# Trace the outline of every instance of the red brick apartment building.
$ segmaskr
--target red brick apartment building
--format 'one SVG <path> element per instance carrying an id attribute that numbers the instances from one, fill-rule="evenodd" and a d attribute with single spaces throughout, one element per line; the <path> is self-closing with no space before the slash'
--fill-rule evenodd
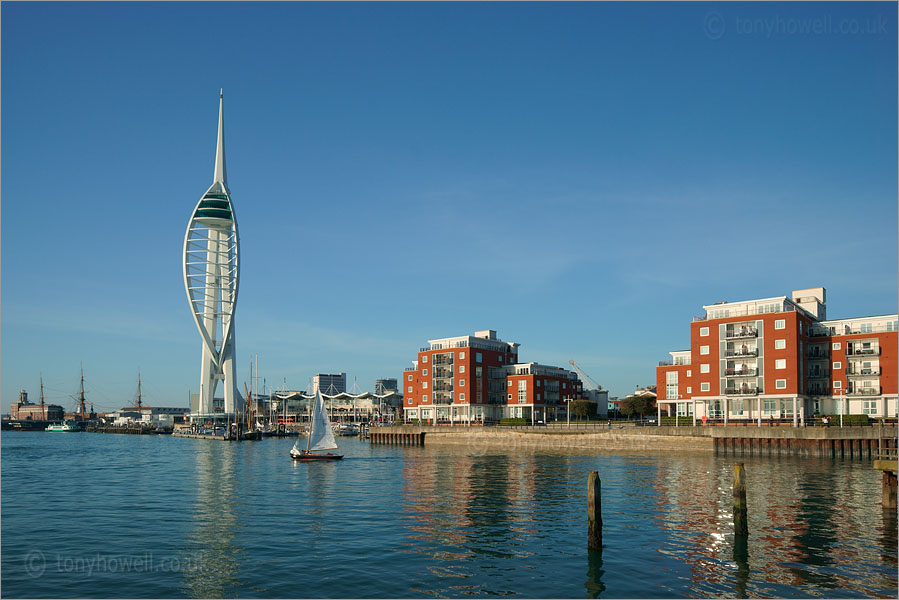
<path id="1" fill-rule="evenodd" d="M 406 421 L 465 423 L 504 418 L 525 418 L 535 423 L 566 417 L 568 399 L 581 397 L 582 385 L 576 373 L 558 367 L 518 362 L 518 343 L 501 341 L 494 330 L 486 330 L 467 336 L 429 340 L 429 346 L 420 349 L 417 360 L 403 374 L 403 414 Z"/>
<path id="2" fill-rule="evenodd" d="M 694 317 L 690 327 L 690 349 L 670 353 L 672 359 L 657 366 L 658 407 L 666 405 L 680 416 L 707 417 L 726 421 L 766 421 L 770 419 L 787 419 L 798 425 L 811 415 L 866 414 L 872 417 L 897 417 L 897 337 L 899 314 L 826 320 L 826 290 L 820 287 L 793 291 L 792 296 L 733 302 L 721 302 L 703 307 L 705 315 Z"/>

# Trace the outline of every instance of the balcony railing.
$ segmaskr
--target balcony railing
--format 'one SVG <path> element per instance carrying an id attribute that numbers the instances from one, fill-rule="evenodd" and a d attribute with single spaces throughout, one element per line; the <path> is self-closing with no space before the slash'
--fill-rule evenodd
<path id="1" fill-rule="evenodd" d="M 810 372 L 807 374 L 807 378 L 812 379 L 828 378 L 830 374 L 828 370 L 824 370 L 816 372 Z"/>
<path id="2" fill-rule="evenodd" d="M 744 387 L 725 388 L 725 395 L 758 395 L 761 391 L 758 387 L 742 386 Z"/>
<path id="3" fill-rule="evenodd" d="M 828 359 L 830 356 L 830 352 L 826 350 L 815 350 L 809 349 L 807 352 L 807 357 L 810 359 Z"/>
<path id="4" fill-rule="evenodd" d="M 847 391 L 849 396 L 868 396 L 881 395 L 880 387 L 860 387 L 858 388 L 851 388 Z"/>
<path id="5" fill-rule="evenodd" d="M 849 357 L 858 356 L 875 356 L 880 355 L 880 346 L 876 347 L 857 349 L 847 349 L 846 355 Z"/>
<path id="6" fill-rule="evenodd" d="M 433 389 L 436 392 L 452 392 L 454 388 L 453 389 L 453 385 L 442 384 L 440 385 L 435 385 Z"/>
<path id="7" fill-rule="evenodd" d="M 453 370 L 437 369 L 433 370 L 433 379 L 453 379 Z"/>
<path id="8" fill-rule="evenodd" d="M 418 369 L 415 367 L 405 367 L 404 370 L 404 372 L 416 371 Z"/>
<path id="9" fill-rule="evenodd" d="M 730 368 L 725 370 L 725 375 L 728 377 L 752 377 L 757 376 L 758 371 L 755 368 L 739 369 Z"/>
<path id="10" fill-rule="evenodd" d="M 433 358 L 433 365 L 437 366 L 438 365 L 453 365 L 453 356 L 447 357 L 443 357 L 438 355 Z"/>
<path id="11" fill-rule="evenodd" d="M 751 357 L 757 356 L 758 352 L 756 348 L 748 348 L 744 350 L 743 349 L 733 350 L 726 350 L 725 355 L 727 358 L 734 357 Z"/>
<path id="12" fill-rule="evenodd" d="M 728 339 L 755 338 L 758 334 L 757 329 L 753 328 L 744 328 L 746 329 L 726 331 L 725 336 Z"/>
<path id="13" fill-rule="evenodd" d="M 875 367 L 861 367 L 851 368 L 846 370 L 847 375 L 852 376 L 879 376 L 881 373 L 881 367 L 877 366 Z"/>

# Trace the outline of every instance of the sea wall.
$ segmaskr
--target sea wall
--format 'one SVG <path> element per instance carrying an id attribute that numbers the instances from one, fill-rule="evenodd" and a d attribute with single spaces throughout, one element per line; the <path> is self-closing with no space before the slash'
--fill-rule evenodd
<path id="1" fill-rule="evenodd" d="M 760 427 L 735 426 L 731 427 L 633 427 L 615 424 L 610 427 L 569 428 L 563 427 L 527 427 L 407 426 L 374 428 L 371 432 L 372 443 L 416 444 L 462 446 L 478 451 L 493 447 L 556 450 L 593 450 L 726 453 L 736 455 L 759 454 L 771 455 L 838 456 L 857 458 L 872 458 L 877 454 L 880 437 L 897 437 L 897 427 Z"/>

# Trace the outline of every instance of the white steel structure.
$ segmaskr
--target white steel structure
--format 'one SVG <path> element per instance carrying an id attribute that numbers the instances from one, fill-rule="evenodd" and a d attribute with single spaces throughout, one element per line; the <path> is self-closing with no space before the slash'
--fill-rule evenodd
<path id="1" fill-rule="evenodd" d="M 217 144 L 213 183 L 196 205 L 187 228 L 184 242 L 183 261 L 184 282 L 194 319 L 203 340 L 199 405 L 198 414 L 191 416 L 194 421 L 227 419 L 241 409 L 235 379 L 234 357 L 235 353 L 234 313 L 238 293 L 239 275 L 239 240 L 237 224 L 227 183 L 225 161 L 223 119 L 223 93 L 220 98 Z M 223 381 L 224 405 L 216 408 L 214 400 L 219 381 Z"/>

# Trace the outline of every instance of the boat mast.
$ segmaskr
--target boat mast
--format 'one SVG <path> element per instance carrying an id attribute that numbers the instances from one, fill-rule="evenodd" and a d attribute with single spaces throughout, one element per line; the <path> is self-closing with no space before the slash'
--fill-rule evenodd
<path id="1" fill-rule="evenodd" d="M 138 412 L 142 414 L 141 410 L 142 408 L 142 398 L 141 385 L 140 370 L 139 368 L 138 379 L 138 385 L 137 406 Z"/>
<path id="2" fill-rule="evenodd" d="M 80 391 L 79 404 L 81 419 L 83 422 L 85 419 L 85 394 L 84 385 L 83 368 L 82 364 L 81 368 Z"/>
<path id="3" fill-rule="evenodd" d="M 41 408 L 42 420 L 46 420 L 46 411 L 44 397 L 43 385 L 42 378 L 42 373 L 40 379 L 40 404 Z"/>
<path id="4" fill-rule="evenodd" d="M 306 453 L 309 453 L 310 444 L 312 439 L 315 425 L 315 415 L 318 402 L 319 393 L 317 391 L 314 400 L 312 414 L 310 421 L 309 430 L 307 437 L 307 442 Z"/>

